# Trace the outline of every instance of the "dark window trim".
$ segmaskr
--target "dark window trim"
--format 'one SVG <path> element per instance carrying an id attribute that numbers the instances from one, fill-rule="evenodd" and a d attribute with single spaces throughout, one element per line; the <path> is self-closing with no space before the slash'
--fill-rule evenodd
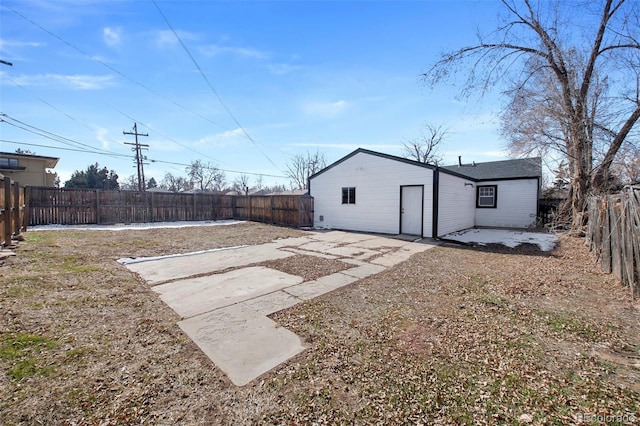
<path id="1" fill-rule="evenodd" d="M 476 198 L 476 208 L 497 208 L 498 185 L 478 185 L 477 187 Z M 480 205 L 480 192 L 481 188 L 493 188 L 494 190 L 493 201 L 493 205 L 490 206 L 486 205 Z"/>
<path id="2" fill-rule="evenodd" d="M 342 204 L 356 204 L 356 187 L 342 187 Z"/>
<path id="3" fill-rule="evenodd" d="M 20 165 L 20 161 L 16 158 L 0 157 L 0 168 L 4 170 L 23 170 L 27 167 L 21 166 Z"/>

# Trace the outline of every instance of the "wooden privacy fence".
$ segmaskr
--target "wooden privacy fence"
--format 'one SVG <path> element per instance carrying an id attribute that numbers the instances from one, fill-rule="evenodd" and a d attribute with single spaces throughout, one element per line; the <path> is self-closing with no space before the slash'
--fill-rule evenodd
<path id="1" fill-rule="evenodd" d="M 25 197 L 25 188 L 20 186 L 18 182 L 14 182 L 11 178 L 0 174 L 0 248 L 11 245 L 12 235 L 18 235 L 22 230 L 26 230 Z"/>
<path id="2" fill-rule="evenodd" d="M 64 225 L 162 222 L 240 219 L 300 227 L 313 226 L 313 198 L 309 196 L 289 195 L 267 196 L 239 196 L 205 193 L 172 193 L 85 189 L 74 189 L 39 187 L 28 187 L 29 213 L 29 225 L 59 224 Z"/>
<path id="3" fill-rule="evenodd" d="M 629 286 L 635 294 L 640 290 L 639 280 L 640 274 L 640 187 L 626 187 L 621 193 L 597 197 L 591 197 L 589 201 L 587 240 L 591 250 L 597 254 L 603 270 L 608 273 L 614 273 L 624 284 Z"/>

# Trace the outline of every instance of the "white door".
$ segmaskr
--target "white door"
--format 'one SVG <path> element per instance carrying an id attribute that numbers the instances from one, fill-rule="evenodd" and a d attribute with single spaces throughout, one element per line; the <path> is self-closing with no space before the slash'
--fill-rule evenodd
<path id="1" fill-rule="evenodd" d="M 401 189 L 400 233 L 405 234 L 422 236 L 423 202 L 423 186 L 402 186 Z"/>

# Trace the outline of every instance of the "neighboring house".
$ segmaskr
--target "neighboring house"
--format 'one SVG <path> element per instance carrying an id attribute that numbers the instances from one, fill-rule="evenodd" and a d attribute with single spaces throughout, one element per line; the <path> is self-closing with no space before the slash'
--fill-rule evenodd
<path id="1" fill-rule="evenodd" d="M 541 178 L 541 158 L 534 158 L 455 166 L 439 167 L 364 149 L 357 149 L 309 178 L 309 194 L 314 197 L 314 227 L 394 234 L 405 234 L 426 237 L 438 237 L 456 231 L 473 227 L 498 227 L 525 228 L 535 225 Z"/>
<path id="2" fill-rule="evenodd" d="M 55 180 L 56 174 L 47 170 L 54 168 L 57 164 L 60 158 L 25 154 L 0 152 L 0 173 L 20 183 L 21 186 L 42 186 L 51 187 L 55 186 Z"/>

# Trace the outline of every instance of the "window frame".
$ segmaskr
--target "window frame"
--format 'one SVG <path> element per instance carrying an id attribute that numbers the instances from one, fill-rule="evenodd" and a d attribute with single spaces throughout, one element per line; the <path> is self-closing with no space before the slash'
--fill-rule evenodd
<path id="1" fill-rule="evenodd" d="M 342 200 L 342 204 L 345 205 L 351 204 L 355 205 L 356 203 L 356 187 L 342 187 L 341 192 Z"/>
<path id="2" fill-rule="evenodd" d="M 20 169 L 20 163 L 18 159 L 16 158 L 4 157 L 0 157 L 0 168 L 7 170 L 18 169 Z"/>
<path id="3" fill-rule="evenodd" d="M 477 185 L 476 202 L 476 208 L 497 208 L 498 185 Z M 491 205 L 481 204 L 481 198 L 490 198 L 486 195 L 481 196 L 481 190 L 489 188 L 493 189 L 493 193 L 492 197 L 491 197 L 493 201 Z"/>

